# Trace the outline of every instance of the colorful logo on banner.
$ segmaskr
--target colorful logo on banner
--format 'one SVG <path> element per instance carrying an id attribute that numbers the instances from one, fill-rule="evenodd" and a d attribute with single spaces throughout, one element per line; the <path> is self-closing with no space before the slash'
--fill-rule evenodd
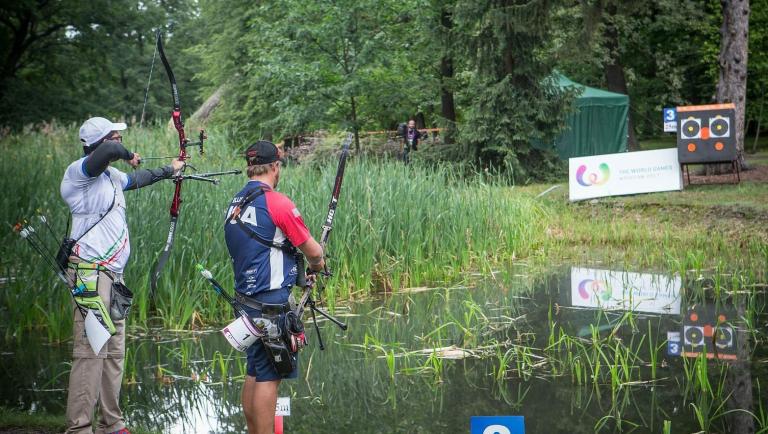
<path id="1" fill-rule="evenodd" d="M 610 174 L 610 170 L 607 163 L 601 163 L 598 167 L 600 174 L 593 172 L 588 174 L 585 180 L 585 174 L 587 171 L 586 165 L 580 165 L 576 172 L 576 181 L 582 186 L 586 187 L 594 185 L 595 186 L 599 186 L 605 184 L 609 180 Z"/>
<path id="2" fill-rule="evenodd" d="M 611 297 L 611 291 L 608 289 L 605 281 L 589 279 L 585 279 L 580 282 L 578 286 L 578 292 L 582 299 L 587 300 L 590 298 L 591 293 L 593 293 L 603 301 L 608 301 Z"/>
<path id="3" fill-rule="evenodd" d="M 470 434 L 525 434 L 524 420 L 524 416 L 472 416 L 470 419 Z"/>

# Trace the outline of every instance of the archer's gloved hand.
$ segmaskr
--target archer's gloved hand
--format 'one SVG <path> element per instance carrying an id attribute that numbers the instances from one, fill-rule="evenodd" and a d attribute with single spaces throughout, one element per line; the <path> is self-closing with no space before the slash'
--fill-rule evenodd
<path id="1" fill-rule="evenodd" d="M 173 176 L 178 176 L 186 164 L 185 162 L 180 160 L 176 158 L 172 160 L 171 165 L 171 166 L 173 170 L 174 171 Z"/>
<path id="2" fill-rule="evenodd" d="M 141 158 L 139 154 L 135 152 L 134 151 L 133 156 L 130 160 L 126 160 L 129 165 L 134 168 L 138 168 L 141 163 Z"/>

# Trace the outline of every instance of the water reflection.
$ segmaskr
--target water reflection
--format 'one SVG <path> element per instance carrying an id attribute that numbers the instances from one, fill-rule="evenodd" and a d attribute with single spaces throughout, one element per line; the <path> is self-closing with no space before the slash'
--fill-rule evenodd
<path id="1" fill-rule="evenodd" d="M 630 272 L 619 270 L 609 270 L 571 267 L 571 300 L 573 306 L 593 308 L 600 308 L 604 310 L 617 310 L 674 315 L 679 314 L 681 301 L 680 294 L 682 284 L 680 276 L 669 276 L 658 274 Z"/>
<path id="2" fill-rule="evenodd" d="M 291 397 L 291 416 L 285 420 L 286 433 L 440 433 L 468 433 L 471 415 L 524 415 L 528 432 L 565 433 L 591 433 L 599 430 L 647 432 L 662 432 L 665 421 L 671 422 L 672 432 L 753 432 L 766 426 L 745 411 L 758 414 L 768 395 L 752 385 L 756 378 L 766 384 L 764 346 L 751 351 L 750 335 L 764 340 L 763 331 L 748 328 L 743 318 L 764 322 L 764 296 L 722 297 L 713 302 L 710 291 L 675 275 L 573 267 L 533 276 L 524 269 L 513 269 L 467 287 L 412 292 L 356 303 L 339 313 L 349 319 L 349 332 L 341 333 L 330 324 L 321 323 L 327 349 L 321 353 L 314 344 L 300 354 L 301 379 L 282 384 L 280 395 Z M 129 340 L 123 400 L 128 422 L 163 432 L 245 432 L 239 402 L 245 358 L 233 350 L 218 333 L 169 333 L 135 331 Z M 0 404 L 16 408 L 63 414 L 70 348 L 66 346 L 49 346 L 31 338 L 22 345 L 4 344 L 6 355 L 2 358 Z M 700 327 L 705 344 L 687 348 L 683 338 L 690 327 Z M 679 333 L 680 354 L 668 353 L 667 332 Z M 717 334 L 728 325 L 732 338 Z M 694 408 L 705 417 L 704 428 Z M 721 360 L 732 353 L 736 360 Z"/>
<path id="3" fill-rule="evenodd" d="M 701 354 L 710 359 L 737 360 L 737 342 L 739 337 L 736 330 L 732 324 L 737 318 L 735 309 L 726 307 L 717 308 L 711 305 L 694 305 L 689 308 L 682 321 L 682 357 L 697 357 Z"/>
<path id="4" fill-rule="evenodd" d="M 728 427 L 735 433 L 751 434 L 756 432 L 755 418 L 751 414 L 755 409 L 754 404 L 750 352 L 750 340 L 744 337 L 744 333 L 738 333 L 735 340 L 735 362 L 730 365 L 726 377 L 726 389 L 732 393 L 727 401 L 728 415 Z M 746 317 L 746 309 L 743 302 L 736 307 L 737 314 L 742 318 Z M 762 404 L 759 409 L 764 418 Z M 765 384 L 766 376 L 762 376 L 763 383 Z M 763 431 L 767 428 L 763 426 Z"/>

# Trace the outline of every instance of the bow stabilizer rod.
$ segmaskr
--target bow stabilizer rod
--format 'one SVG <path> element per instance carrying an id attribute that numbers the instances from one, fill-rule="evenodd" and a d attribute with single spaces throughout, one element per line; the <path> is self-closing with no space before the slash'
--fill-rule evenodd
<path id="1" fill-rule="evenodd" d="M 342 150 L 339 159 L 336 176 L 330 202 L 329 202 L 327 215 L 322 227 L 320 242 L 324 252 L 332 229 L 334 217 L 340 194 L 347 158 L 349 151 L 351 142 L 353 137 L 351 133 L 349 133 L 342 145 Z"/>
<path id="2" fill-rule="evenodd" d="M 326 248 L 332 229 L 338 203 L 345 170 L 346 162 L 353 137 L 351 133 L 349 133 L 343 143 L 338 165 L 337 172 L 328 208 L 328 212 L 325 220 L 322 226 L 322 230 L 320 238 L 320 243 L 325 254 Z M 320 344 L 319 345 L 321 350 L 324 348 L 317 324 L 315 314 L 316 312 L 328 319 L 343 330 L 347 330 L 347 325 L 315 306 L 315 302 L 311 295 L 313 287 L 313 285 L 305 285 L 302 295 L 295 310 L 297 317 L 301 318 L 307 306 L 310 308 L 314 324 Z M 327 265 L 322 274 L 327 277 L 331 275 Z"/>

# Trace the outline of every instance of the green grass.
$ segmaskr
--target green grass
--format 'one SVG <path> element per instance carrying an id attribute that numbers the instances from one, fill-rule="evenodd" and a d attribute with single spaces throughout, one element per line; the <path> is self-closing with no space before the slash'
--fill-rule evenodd
<path id="1" fill-rule="evenodd" d="M 463 280 L 468 270 L 485 273 L 522 259 L 542 267 L 561 261 L 600 260 L 675 270 L 722 266 L 764 273 L 768 259 L 768 243 L 763 225 L 768 200 L 768 184 L 702 186 L 679 192 L 604 199 L 594 202 L 568 203 L 566 185 L 539 199 L 535 197 L 548 185 L 517 187 L 485 174 L 461 176 L 449 166 L 402 165 L 396 161 L 352 156 L 349 161 L 329 247 L 330 265 L 334 273 L 326 288 L 328 303 L 411 286 L 451 284 Z M 155 314 L 166 328 L 179 329 L 228 320 L 231 312 L 193 268 L 202 261 L 225 286 L 231 287 L 232 273 L 221 226 L 225 207 L 246 181 L 243 175 L 224 177 L 220 186 L 185 182 L 176 243 L 159 283 L 155 313 L 150 310 L 148 275 L 166 238 L 173 184 L 169 181 L 126 194 L 132 253 L 125 279 L 136 295 L 131 323 L 146 325 Z M 67 212 L 57 190 L 65 167 L 80 156 L 76 128 L 55 128 L 5 137 L 0 144 L 6 157 L 0 163 L 0 190 L 7 192 L 0 200 L 0 218 L 7 230 L 1 233 L 0 277 L 16 278 L 0 292 L 5 337 L 19 337 L 22 330 L 45 330 L 51 342 L 69 339 L 69 296 L 10 227 L 21 218 L 40 212 L 54 220 L 56 231 L 63 231 Z M 336 169 L 332 152 L 305 165 L 287 167 L 278 187 L 297 203 L 311 231 L 316 235 L 325 216 Z M 201 171 L 242 168 L 237 142 L 229 142 L 226 132 L 212 129 L 204 158 L 195 154 L 192 161 Z M 124 136 L 126 145 L 145 156 L 174 154 L 175 132 L 157 127 L 144 129 L 130 128 Z M 124 163 L 115 163 L 121 170 L 128 171 Z"/>
<path id="2" fill-rule="evenodd" d="M 0 407 L 0 429 L 25 429 L 51 433 L 58 432 L 62 432 L 66 429 L 65 418 L 63 415 L 37 414 L 30 414 L 9 409 L 4 407 Z"/>
<path id="3" fill-rule="evenodd" d="M 674 133 L 670 133 L 664 136 L 639 139 L 639 142 L 641 150 L 651 150 L 669 148 L 676 148 L 676 137 Z M 748 156 L 755 153 L 755 151 L 760 152 L 768 151 L 768 137 L 763 133 L 758 139 L 756 148 L 755 145 L 755 136 L 749 136 L 745 138 L 745 149 Z"/>
<path id="4" fill-rule="evenodd" d="M 726 215 L 730 212 L 757 213 L 768 213 L 768 185 L 758 183 L 744 182 L 737 185 L 699 185 L 688 187 L 681 192 L 666 192 L 609 199 L 613 203 L 635 204 L 639 206 L 657 206 L 661 207 L 668 206 L 676 207 L 683 206 L 695 209 L 708 210 Z"/>
<path id="5" fill-rule="evenodd" d="M 0 407 L 0 430 L 14 432 L 33 432 L 41 434 L 50 433 L 58 433 L 63 432 L 66 428 L 65 418 L 64 415 L 57 415 L 34 413 L 31 414 L 14 410 L 4 407 Z M 134 434 L 155 434 L 161 431 L 151 430 L 132 426 L 128 428 Z"/>

